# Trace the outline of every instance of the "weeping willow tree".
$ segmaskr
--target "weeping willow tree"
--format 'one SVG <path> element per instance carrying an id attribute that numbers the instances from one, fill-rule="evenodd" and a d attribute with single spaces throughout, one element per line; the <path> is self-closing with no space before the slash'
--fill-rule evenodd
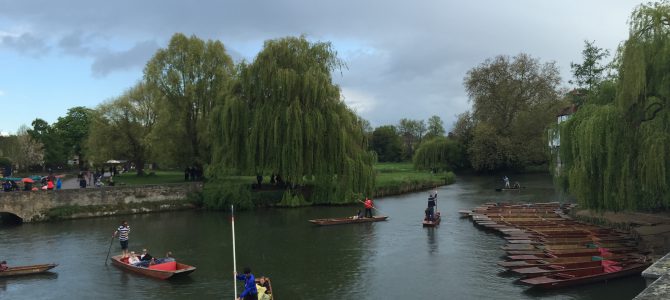
<path id="1" fill-rule="evenodd" d="M 213 162 L 210 171 L 212 177 L 231 173 L 248 174 L 278 174 L 291 186 L 308 184 L 313 187 L 311 203 L 349 203 L 363 195 L 370 195 L 374 186 L 373 155 L 367 151 L 367 141 L 359 117 L 346 106 L 341 97 L 339 87 L 332 82 L 331 72 L 343 67 L 330 43 L 311 43 L 303 37 L 290 37 L 266 41 L 263 49 L 251 64 L 242 63 L 239 67 L 239 78 L 225 104 L 217 108 L 214 118 Z M 287 205 L 304 204 L 305 200 L 288 189 L 281 203 Z"/>
<path id="2" fill-rule="evenodd" d="M 570 191 L 578 197 L 580 204 L 586 207 L 603 210 L 641 210 L 670 208 L 670 115 L 668 109 L 668 98 L 670 94 L 670 6 L 668 2 L 641 5 L 632 13 L 629 39 L 624 43 L 620 54 L 619 77 L 615 82 L 617 86 L 615 101 L 604 104 L 593 103 L 585 105 L 561 129 L 561 156 L 567 173 Z"/>
<path id="3" fill-rule="evenodd" d="M 438 171 L 451 171 L 463 167 L 463 163 L 465 159 L 464 151 L 459 143 L 455 140 L 444 137 L 436 137 L 422 143 L 416 152 L 413 159 L 415 168 L 418 169 Z"/>

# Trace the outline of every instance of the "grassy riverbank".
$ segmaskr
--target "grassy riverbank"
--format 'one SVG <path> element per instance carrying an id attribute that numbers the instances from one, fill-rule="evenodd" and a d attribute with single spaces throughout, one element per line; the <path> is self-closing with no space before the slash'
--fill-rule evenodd
<path id="1" fill-rule="evenodd" d="M 376 177 L 376 186 L 372 197 L 376 198 L 425 190 L 438 186 L 453 183 L 456 177 L 452 172 L 434 173 L 427 171 L 415 170 L 412 163 L 379 163 L 374 166 Z M 273 188 L 269 185 L 259 190 L 248 191 L 246 187 L 246 183 L 250 187 L 257 182 L 255 176 L 235 176 L 223 183 L 205 184 L 205 189 L 202 194 L 201 200 L 204 206 L 215 209 L 228 206 L 230 203 L 224 199 L 234 199 L 235 204 L 244 207 L 250 208 L 254 206 L 278 206 L 284 195 L 284 189 Z M 113 177 L 117 186 L 175 183 L 184 182 L 183 171 L 165 171 L 156 171 L 141 177 L 131 173 Z M 269 179 L 266 175 L 263 182 L 264 186 L 269 183 Z M 307 205 L 307 201 L 299 205 Z"/>
<path id="2" fill-rule="evenodd" d="M 394 195 L 423 190 L 442 185 L 454 183 L 455 177 L 454 172 L 438 173 L 433 173 L 426 171 L 415 170 L 412 163 L 379 163 L 375 165 L 376 177 L 375 197 L 381 197 L 390 195 Z"/>

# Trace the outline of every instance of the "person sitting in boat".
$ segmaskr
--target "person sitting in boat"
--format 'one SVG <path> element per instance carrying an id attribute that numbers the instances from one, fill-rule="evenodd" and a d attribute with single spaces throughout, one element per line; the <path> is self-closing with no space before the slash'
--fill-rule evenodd
<path id="1" fill-rule="evenodd" d="M 374 203 L 373 203 L 372 199 L 368 198 L 367 197 L 364 203 L 365 207 L 365 216 L 367 219 L 369 214 L 369 218 L 373 218 L 372 208 L 374 207 Z"/>
<path id="2" fill-rule="evenodd" d="M 10 267 L 7 266 L 7 262 L 4 260 L 0 262 L 0 272 L 5 271 Z"/>
<path id="3" fill-rule="evenodd" d="M 132 265 L 135 265 L 140 262 L 140 260 L 137 256 L 134 251 L 131 251 L 128 258 L 128 263 Z"/>
<path id="4" fill-rule="evenodd" d="M 513 188 L 518 189 L 520 188 L 520 185 L 518 181 L 516 181 L 513 186 Z"/>
<path id="5" fill-rule="evenodd" d="M 236 272 L 234 272 L 235 277 L 239 280 L 245 282 L 244 287 L 245 287 L 243 291 L 237 299 L 238 300 L 258 300 L 258 295 L 257 297 L 258 292 L 256 288 L 255 279 L 254 275 L 251 273 L 251 269 L 248 267 L 244 267 L 244 274 L 239 274 Z"/>
<path id="6" fill-rule="evenodd" d="M 175 260 L 172 255 L 172 252 L 170 251 L 169 250 L 166 254 L 165 258 L 159 258 L 154 260 L 155 262 L 155 264 L 159 264 L 169 262 L 175 261 Z"/>
<path id="7" fill-rule="evenodd" d="M 503 179 L 505 184 L 505 188 L 509 189 L 510 188 L 510 184 L 509 179 L 507 176 L 504 176 Z"/>
<path id="8" fill-rule="evenodd" d="M 140 267 L 145 267 L 145 268 L 150 266 L 156 264 L 156 262 L 154 258 L 148 253 L 147 249 L 143 249 L 142 253 L 139 257 L 139 262 L 138 262 L 133 265 Z"/>
<path id="9" fill-rule="evenodd" d="M 271 299 L 271 295 L 272 293 L 269 281 L 265 276 L 261 276 L 256 286 L 258 294 L 258 299 L 261 300 L 269 300 Z"/>
<path id="10" fill-rule="evenodd" d="M 145 247 L 142 251 L 142 253 L 139 257 L 140 261 L 151 261 L 153 257 L 149 254 L 147 249 Z"/>
<path id="11" fill-rule="evenodd" d="M 358 210 L 356 215 L 351 218 L 355 220 L 362 218 L 363 216 L 361 211 L 360 209 Z"/>

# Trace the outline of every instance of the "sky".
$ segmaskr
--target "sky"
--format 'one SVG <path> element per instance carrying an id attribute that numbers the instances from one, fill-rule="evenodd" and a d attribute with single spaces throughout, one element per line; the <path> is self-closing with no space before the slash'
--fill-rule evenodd
<path id="1" fill-rule="evenodd" d="M 220 40 L 235 61 L 252 61 L 267 39 L 304 35 L 311 41 L 330 42 L 348 67 L 333 73 L 333 81 L 340 86 L 346 103 L 373 126 L 394 125 L 402 118 L 426 120 L 433 115 L 441 117 L 448 131 L 458 115 L 471 107 L 462 81 L 469 70 L 496 56 L 526 53 L 543 62 L 555 61 L 560 69 L 564 86 L 569 87 L 571 62 L 580 63 L 585 40 L 595 41 L 596 46 L 614 51 L 628 36 L 628 21 L 631 13 L 642 2 L 621 0 L 573 0 L 553 1 L 531 0 L 475 0 L 471 1 L 437 0 L 402 1 L 388 0 L 277 0 L 269 1 L 247 0 L 224 0 L 176 1 L 170 0 L 114 1 L 68 0 L 62 1 L 0 0 L 0 133 L 16 133 L 19 127 L 40 118 L 52 123 L 66 114 L 68 108 L 79 106 L 94 108 L 101 103 L 118 96 L 142 79 L 144 65 L 158 49 L 166 47 L 171 36 L 178 32 L 204 39 Z"/>

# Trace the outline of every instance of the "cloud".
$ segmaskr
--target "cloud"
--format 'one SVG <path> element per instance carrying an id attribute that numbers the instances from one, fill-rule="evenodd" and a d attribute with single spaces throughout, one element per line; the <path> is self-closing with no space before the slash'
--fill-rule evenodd
<path id="1" fill-rule="evenodd" d="M 377 105 L 377 101 L 370 95 L 363 91 L 347 88 L 342 88 L 341 93 L 344 99 L 344 102 L 352 109 L 359 114 L 368 113 L 372 111 Z"/>
<path id="2" fill-rule="evenodd" d="M 50 48 L 44 40 L 33 35 L 29 33 L 23 33 L 17 36 L 13 35 L 4 35 L 0 40 L 0 46 L 5 47 L 15 50 L 23 55 L 27 55 L 33 57 L 41 57 L 49 52 Z"/>
<path id="3" fill-rule="evenodd" d="M 91 67 L 94 76 L 99 77 L 103 77 L 116 70 L 126 70 L 131 68 L 145 65 L 159 47 L 155 41 L 144 41 L 136 44 L 131 48 L 125 51 L 103 53 L 101 54 L 95 55 L 95 59 Z"/>
<path id="4" fill-rule="evenodd" d="M 580 62 L 584 39 L 595 40 L 596 45 L 613 51 L 628 34 L 626 22 L 639 0 L 545 1 L 530 0 L 502 1 L 493 0 L 451 1 L 429 0 L 414 2 L 372 0 L 368 1 L 340 0 L 311 1 L 293 0 L 266 1 L 261 5 L 256 1 L 198 1 L 197 5 L 181 1 L 157 0 L 135 1 L 125 0 L 102 2 L 79 0 L 68 1 L 66 6 L 57 1 L 1 1 L 0 30 L 4 24 L 19 26 L 34 34 L 23 36 L 0 35 L 0 46 L 5 46 L 37 56 L 50 50 L 49 43 L 38 36 L 54 37 L 53 45 L 65 54 L 90 59 L 92 76 L 103 77 L 117 71 L 142 67 L 158 47 L 165 47 L 170 37 L 176 32 L 222 41 L 234 61 L 253 58 L 266 39 L 305 34 L 311 40 L 331 41 L 349 68 L 333 74 L 334 81 L 341 86 L 345 102 L 374 125 L 396 124 L 400 118 L 425 119 L 433 115 L 441 116 L 448 128 L 457 115 L 470 107 L 463 85 L 463 79 L 468 70 L 497 55 L 515 55 L 521 52 L 527 53 L 543 62 L 557 61 L 565 81 L 570 75 L 569 62 Z"/>

